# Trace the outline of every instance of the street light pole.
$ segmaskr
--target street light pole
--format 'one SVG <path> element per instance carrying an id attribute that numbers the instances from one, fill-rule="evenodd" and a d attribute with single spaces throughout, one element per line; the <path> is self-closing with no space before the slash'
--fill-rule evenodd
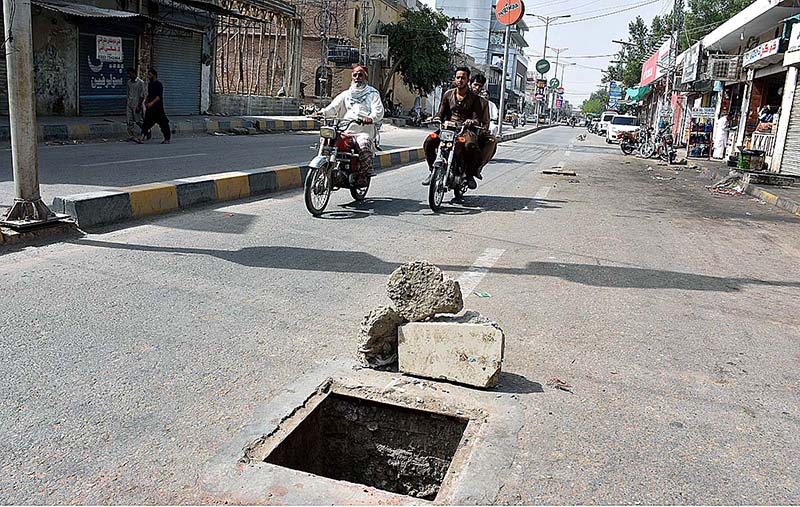
<path id="1" fill-rule="evenodd" d="M 511 27 L 510 25 L 506 25 L 505 34 L 505 43 L 503 61 L 502 74 L 500 86 L 500 90 L 498 127 L 496 135 L 498 139 L 502 138 L 503 121 L 505 117 L 505 107 L 506 83 L 508 68 L 508 62 L 510 41 Z"/>
<path id="2" fill-rule="evenodd" d="M 553 16 L 544 16 L 533 14 L 524 14 L 527 16 L 534 17 L 538 19 L 544 23 L 545 30 L 544 39 L 542 59 L 546 60 L 547 41 L 549 29 L 549 24 L 553 21 L 559 19 L 572 17 L 570 14 L 565 15 Z M 539 113 L 537 112 L 536 118 L 537 126 L 539 121 Z M 545 73 L 542 73 L 542 79 L 546 79 Z M 542 113 L 544 108 L 544 102 L 541 103 L 542 109 Z"/>
<path id="3" fill-rule="evenodd" d="M 552 48 L 556 53 L 556 57 L 555 66 L 554 77 L 557 78 L 558 74 L 559 57 L 561 53 L 567 50 L 568 48 Z M 551 92 L 551 105 L 549 113 L 549 123 L 553 124 L 552 123 L 553 114 L 552 114 L 556 99 L 556 94 Z"/>
<path id="4" fill-rule="evenodd" d="M 15 198 L 12 205 L 0 222 L 1 224 L 17 228 L 31 227 L 60 219 L 44 203 L 41 198 L 38 175 L 38 160 L 33 65 L 33 50 L 30 0 L 3 0 L 5 36 L 5 52 L 7 75 L 10 131 Z"/>

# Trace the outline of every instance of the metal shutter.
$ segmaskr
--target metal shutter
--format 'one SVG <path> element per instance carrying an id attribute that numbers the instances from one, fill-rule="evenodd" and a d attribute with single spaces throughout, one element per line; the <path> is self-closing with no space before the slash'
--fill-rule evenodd
<path id="1" fill-rule="evenodd" d="M 158 33 L 155 38 L 154 45 L 154 66 L 158 73 L 158 78 L 164 86 L 164 105 L 167 115 L 195 115 L 200 113 L 202 38 L 202 34 L 190 33 Z"/>
<path id="2" fill-rule="evenodd" d="M 793 100 L 792 109 L 788 113 L 790 115 L 786 139 L 784 146 L 784 151 L 780 171 L 781 173 L 793 175 L 800 175 L 800 81 L 798 81 Z"/>
<path id="3" fill-rule="evenodd" d="M 122 36 L 123 54 L 123 63 L 101 62 L 97 59 L 97 33 L 88 33 L 80 32 L 79 40 L 79 115 L 84 116 L 126 115 L 127 89 L 126 85 L 127 77 L 126 68 L 135 66 L 135 53 L 136 41 L 134 37 Z M 108 31 L 99 31 L 101 35 L 119 36 L 118 34 Z"/>

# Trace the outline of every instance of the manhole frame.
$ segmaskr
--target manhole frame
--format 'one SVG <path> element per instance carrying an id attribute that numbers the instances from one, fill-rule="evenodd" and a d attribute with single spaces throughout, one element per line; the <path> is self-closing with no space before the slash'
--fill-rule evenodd
<path id="1" fill-rule="evenodd" d="M 522 409 L 515 395 L 503 394 L 374 370 L 354 370 L 349 363 L 325 366 L 303 377 L 257 411 L 255 421 L 243 429 L 209 464 L 199 482 L 207 492 L 219 500 L 231 503 L 350 504 L 491 504 L 502 485 L 503 470 L 510 467 L 516 452 L 516 437 L 523 424 Z M 467 425 L 434 501 L 390 492 L 361 484 L 337 480 L 264 462 L 264 458 L 292 432 L 328 395 L 333 393 L 436 414 L 467 419 Z"/>

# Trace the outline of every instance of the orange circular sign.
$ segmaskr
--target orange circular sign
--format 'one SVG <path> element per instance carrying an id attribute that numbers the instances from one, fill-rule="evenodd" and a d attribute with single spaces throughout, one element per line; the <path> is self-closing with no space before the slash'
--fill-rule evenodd
<path id="1" fill-rule="evenodd" d="M 521 20 L 524 14 L 524 5 L 523 0 L 498 0 L 496 7 L 496 16 L 499 22 L 505 25 L 511 25 L 515 24 Z"/>

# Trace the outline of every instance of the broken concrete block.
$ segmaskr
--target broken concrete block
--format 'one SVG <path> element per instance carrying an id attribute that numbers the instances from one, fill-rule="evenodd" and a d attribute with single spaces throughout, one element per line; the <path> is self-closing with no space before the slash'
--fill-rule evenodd
<path id="1" fill-rule="evenodd" d="M 378 367 L 393 363 L 397 358 L 397 348 L 398 326 L 405 321 L 395 308 L 388 306 L 379 306 L 366 315 L 360 326 L 358 358 L 361 364 L 370 367 Z"/>
<path id="2" fill-rule="evenodd" d="M 402 265 L 391 274 L 387 283 L 387 294 L 403 317 L 410 322 L 420 321 L 441 313 L 453 314 L 459 312 L 463 307 L 463 301 L 461 292 L 458 282 L 451 278 L 444 276 L 443 272 L 436 266 L 424 261 L 416 261 Z"/>
<path id="3" fill-rule="evenodd" d="M 442 379 L 480 387 L 493 387 L 497 385 L 502 364 L 504 351 L 504 334 L 500 328 L 490 323 L 468 323 L 452 321 L 407 323 L 398 328 L 398 350 L 399 370 L 405 373 L 437 379 Z"/>

